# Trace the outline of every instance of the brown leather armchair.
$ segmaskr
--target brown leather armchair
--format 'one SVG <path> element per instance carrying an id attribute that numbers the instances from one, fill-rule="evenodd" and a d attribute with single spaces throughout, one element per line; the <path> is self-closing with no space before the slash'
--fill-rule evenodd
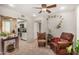
<path id="1" fill-rule="evenodd" d="M 74 35 L 71 33 L 69 33 L 63 32 L 60 37 L 59 39 L 59 37 L 55 37 L 52 39 L 51 40 L 50 47 L 56 54 L 63 55 L 68 54 L 66 48 L 67 47 L 73 44 L 73 41 L 72 43 Z"/>
<path id="2" fill-rule="evenodd" d="M 37 38 L 38 46 L 41 47 L 45 47 L 47 43 L 46 37 L 46 33 L 45 32 L 43 33 L 37 32 Z"/>

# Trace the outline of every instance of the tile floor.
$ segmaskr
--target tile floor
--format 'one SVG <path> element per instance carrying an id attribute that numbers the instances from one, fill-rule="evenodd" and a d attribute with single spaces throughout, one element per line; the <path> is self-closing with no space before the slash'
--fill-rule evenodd
<path id="1" fill-rule="evenodd" d="M 37 44 L 37 40 L 31 41 L 33 42 L 29 42 L 21 40 L 18 42 L 20 42 L 19 45 L 19 49 L 17 49 L 13 52 L 9 53 L 5 53 L 5 55 L 55 55 L 55 54 L 49 47 L 49 46 L 41 48 L 39 48 Z"/>

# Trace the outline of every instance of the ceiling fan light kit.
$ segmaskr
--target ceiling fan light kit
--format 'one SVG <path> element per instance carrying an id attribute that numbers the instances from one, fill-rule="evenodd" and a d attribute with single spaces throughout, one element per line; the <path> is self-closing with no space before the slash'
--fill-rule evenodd
<path id="1" fill-rule="evenodd" d="M 47 4 L 41 4 L 41 7 L 34 7 L 37 9 L 41 9 L 41 11 L 39 13 L 45 12 L 50 13 L 52 12 L 48 9 L 56 7 L 56 4 L 51 5 L 47 6 Z"/>
<path id="2" fill-rule="evenodd" d="M 42 10 L 44 13 L 47 9 L 46 8 L 42 8 Z"/>

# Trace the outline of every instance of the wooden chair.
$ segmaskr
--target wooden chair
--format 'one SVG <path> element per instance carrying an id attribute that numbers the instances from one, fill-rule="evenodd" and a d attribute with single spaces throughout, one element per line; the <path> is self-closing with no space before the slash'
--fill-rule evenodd
<path id="1" fill-rule="evenodd" d="M 46 35 L 45 31 L 44 33 L 37 32 L 37 38 L 38 46 L 41 47 L 45 47 L 47 44 Z"/>

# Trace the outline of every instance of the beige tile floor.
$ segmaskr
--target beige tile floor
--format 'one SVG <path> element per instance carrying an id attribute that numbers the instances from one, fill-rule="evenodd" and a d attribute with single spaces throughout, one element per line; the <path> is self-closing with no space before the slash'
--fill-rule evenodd
<path id="1" fill-rule="evenodd" d="M 20 40 L 19 45 L 19 49 L 17 49 L 13 52 L 9 53 L 5 53 L 5 55 L 55 55 L 55 54 L 49 47 L 49 46 L 41 48 L 40 49 L 37 45 L 37 41 L 35 40 L 31 42 L 27 42 L 27 41 Z"/>

